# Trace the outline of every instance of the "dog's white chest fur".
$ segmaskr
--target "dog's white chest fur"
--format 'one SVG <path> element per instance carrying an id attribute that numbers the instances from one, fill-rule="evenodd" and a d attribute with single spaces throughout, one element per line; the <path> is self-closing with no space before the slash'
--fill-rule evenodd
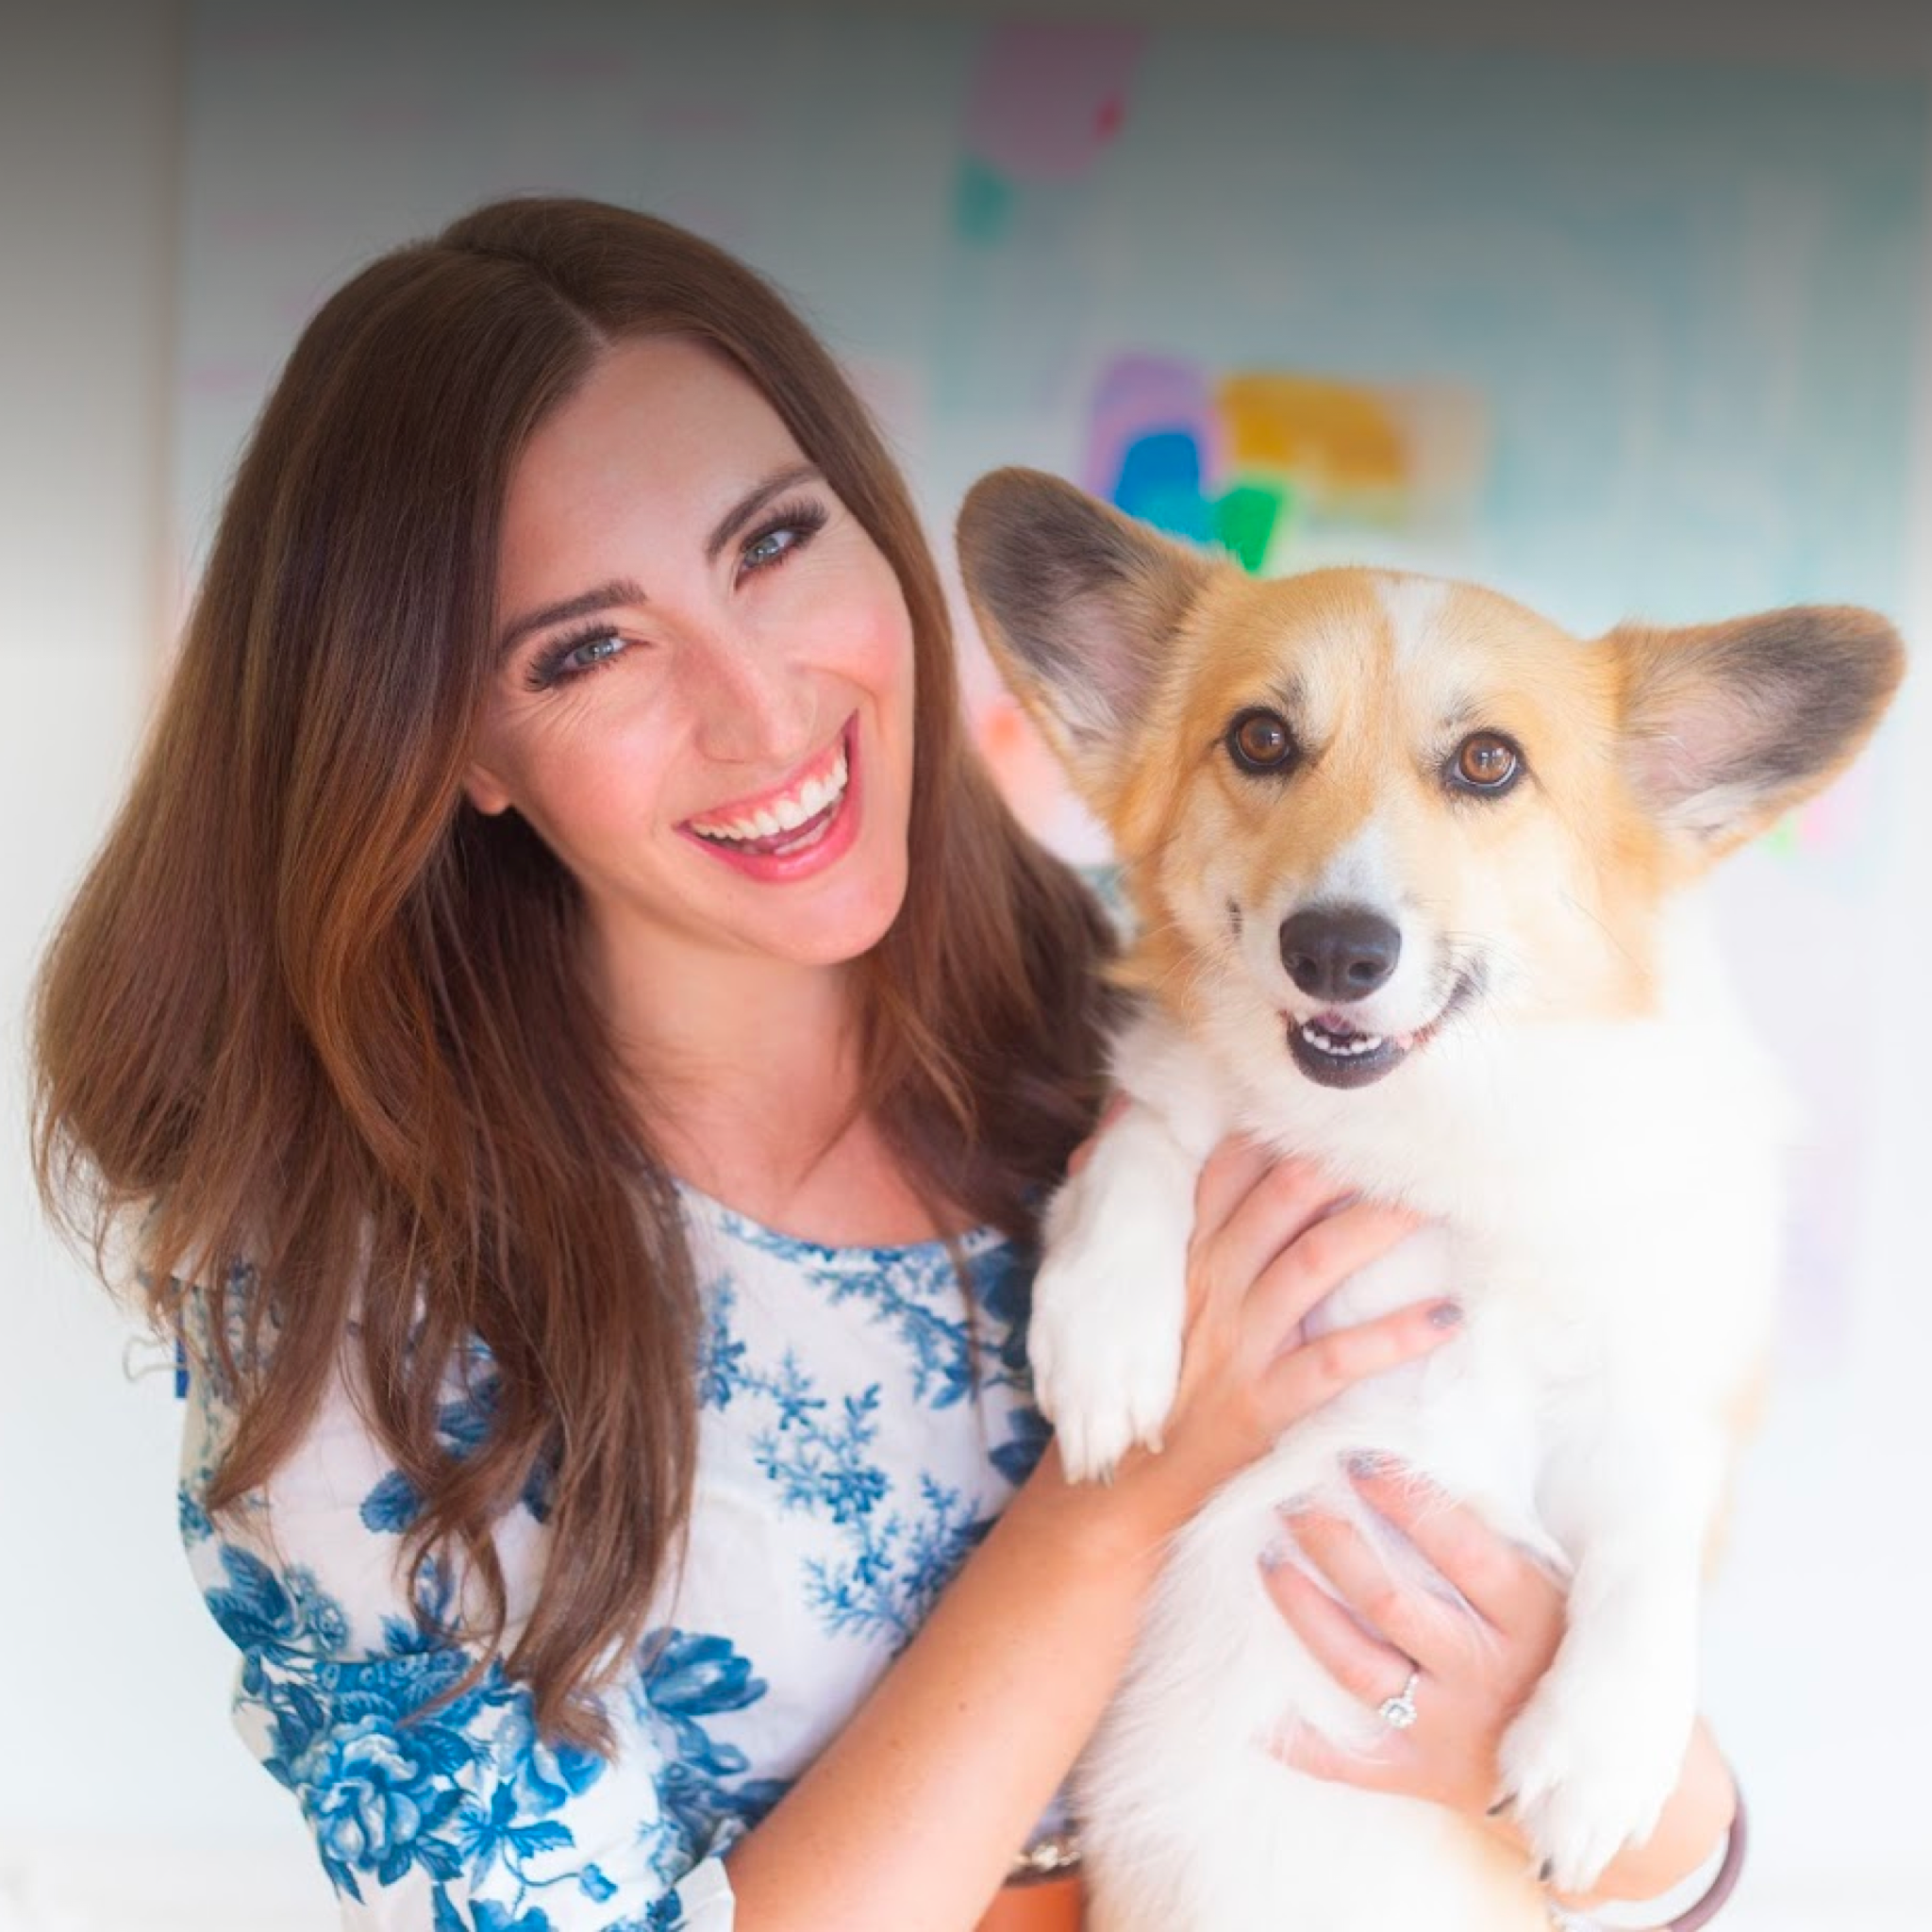
<path id="1" fill-rule="evenodd" d="M 1100 1932 L 1245 1932 L 1290 1922 L 1316 1932 L 1374 1932 L 1403 1923 L 1482 1932 L 1541 1923 L 1534 1888 L 1474 1830 L 1434 1807 L 1318 1782 L 1286 1770 L 1265 1748 L 1273 1732 L 1306 1722 L 1348 1747 L 1373 1748 L 1380 1723 L 1304 1654 L 1258 1582 L 1257 1559 L 1283 1536 L 1277 1506 L 1303 1497 L 1360 1516 L 1342 1462 L 1361 1451 L 1399 1457 L 1571 1576 L 1570 1629 L 1558 1658 L 1507 1739 L 1504 1771 L 1522 1821 L 1561 1886 L 1584 1887 L 1624 1841 L 1646 1834 L 1674 1782 L 1694 1715 L 1697 1600 L 1702 1558 L 1729 1455 L 1724 1408 L 1761 1348 L 1774 1276 L 1778 1095 L 1764 1065 L 1736 1024 L 1690 916 L 1675 933 L 1660 1018 L 1442 1042 L 1383 1087 L 1337 1092 L 1301 1078 L 1260 1016 L 1233 1014 L 1197 1041 L 1158 1016 L 1141 1020 L 1120 1041 L 1116 1071 L 1137 1103 L 1055 1206 L 1033 1318 L 1035 1369 L 1071 1468 L 1092 1473 L 1158 1432 L 1174 1390 L 1194 1175 L 1209 1146 L 1231 1126 L 1326 1163 L 1346 1186 L 1421 1208 L 1432 1225 L 1333 1294 L 1314 1321 L 1339 1326 L 1424 1297 L 1452 1293 L 1467 1309 L 1463 1332 L 1431 1358 L 1356 1387 L 1286 1437 L 1271 1457 L 1224 1489 L 1177 1540 L 1133 1669 L 1079 1775 Z"/>

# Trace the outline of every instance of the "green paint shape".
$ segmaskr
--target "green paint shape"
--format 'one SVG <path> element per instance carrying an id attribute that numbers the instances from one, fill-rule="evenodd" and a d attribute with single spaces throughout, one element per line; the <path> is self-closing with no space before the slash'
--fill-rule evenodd
<path id="1" fill-rule="evenodd" d="M 1265 484 L 1238 483 L 1214 501 L 1211 513 L 1214 537 L 1250 575 L 1259 574 L 1266 558 L 1285 499 L 1283 491 Z"/>
<path id="2" fill-rule="evenodd" d="M 971 156 L 962 160 L 954 193 L 954 217 L 958 234 L 966 242 L 985 245 L 1001 241 L 1009 227 L 1016 198 L 1015 187 L 1008 179 Z"/>

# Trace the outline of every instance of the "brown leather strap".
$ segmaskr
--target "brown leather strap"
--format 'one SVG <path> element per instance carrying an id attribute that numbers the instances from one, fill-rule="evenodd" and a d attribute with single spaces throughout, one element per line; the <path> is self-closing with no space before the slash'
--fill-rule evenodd
<path id="1" fill-rule="evenodd" d="M 1082 1891 L 1077 1874 L 1060 1878 L 1004 1887 L 993 1905 L 981 1920 L 976 1932 L 1080 1932 L 1082 1922 Z"/>

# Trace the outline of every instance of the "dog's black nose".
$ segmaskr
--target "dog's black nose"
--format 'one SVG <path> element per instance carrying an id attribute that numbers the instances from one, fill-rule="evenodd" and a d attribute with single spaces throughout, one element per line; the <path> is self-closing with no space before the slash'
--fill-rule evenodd
<path id="1" fill-rule="evenodd" d="M 1300 991 L 1336 1004 L 1366 998 L 1392 975 L 1401 953 L 1401 934 L 1395 925 L 1380 914 L 1362 907 L 1337 906 L 1307 908 L 1285 920 L 1278 940 L 1284 965 Z"/>

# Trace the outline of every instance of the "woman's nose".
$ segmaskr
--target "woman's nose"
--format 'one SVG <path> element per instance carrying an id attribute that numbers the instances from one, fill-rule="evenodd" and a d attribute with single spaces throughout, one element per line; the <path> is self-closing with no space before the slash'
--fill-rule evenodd
<path id="1" fill-rule="evenodd" d="M 705 755 L 723 761 L 751 763 L 777 761 L 805 751 L 813 725 L 808 683 L 788 655 L 771 641 L 718 632 L 690 643 L 685 653 L 686 700 L 693 710 L 695 741 Z"/>

